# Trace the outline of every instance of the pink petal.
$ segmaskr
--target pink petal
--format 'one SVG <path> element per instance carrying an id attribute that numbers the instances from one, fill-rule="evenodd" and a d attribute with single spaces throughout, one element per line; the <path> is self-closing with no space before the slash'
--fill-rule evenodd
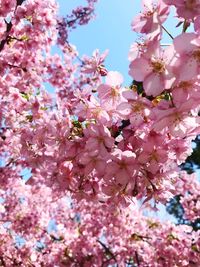
<path id="1" fill-rule="evenodd" d="M 108 73 L 106 77 L 106 84 L 107 84 L 113 87 L 120 86 L 123 82 L 123 77 L 119 72 L 115 71 L 112 71 L 108 72 Z"/>
<path id="2" fill-rule="evenodd" d="M 129 67 L 130 68 L 129 73 L 136 81 L 143 81 L 145 78 L 151 71 L 148 60 L 143 58 L 138 58 L 133 61 L 132 62 Z"/>
<path id="3" fill-rule="evenodd" d="M 145 79 L 143 84 L 144 88 L 144 89 L 147 95 L 157 96 L 165 89 L 164 84 L 164 79 L 163 75 L 152 73 L 146 78 Z"/>
<path id="4" fill-rule="evenodd" d="M 195 47 L 191 42 L 191 41 L 197 37 L 196 34 L 192 33 L 184 33 L 178 36 L 174 39 L 174 46 L 177 52 L 180 53 L 188 53 L 192 51 Z"/>

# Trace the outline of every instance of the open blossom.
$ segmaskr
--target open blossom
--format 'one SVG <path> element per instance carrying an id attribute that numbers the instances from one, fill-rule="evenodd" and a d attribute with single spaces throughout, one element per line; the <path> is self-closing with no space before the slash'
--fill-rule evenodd
<path id="1" fill-rule="evenodd" d="M 153 40 L 149 39 L 147 35 L 145 39 L 144 36 L 142 39 L 132 44 L 131 45 L 128 56 L 128 60 L 131 61 L 136 60 L 134 59 L 138 58 L 143 54 L 148 51 L 148 53 L 154 53 L 155 49 L 157 49 L 158 45 L 158 43 Z"/>
<path id="2" fill-rule="evenodd" d="M 199 0 L 180 0 L 176 1 L 172 0 L 162 0 L 168 5 L 174 5 L 176 7 L 176 11 L 179 18 L 180 17 L 186 19 L 193 20 L 193 18 L 200 14 L 200 4 Z"/>
<path id="3" fill-rule="evenodd" d="M 182 103 L 190 99 L 193 99 L 194 108 L 197 105 L 199 105 L 200 91 L 200 82 L 196 79 L 192 79 L 194 80 L 187 80 L 179 82 L 175 85 L 173 86 L 172 95 L 174 104 L 178 106 Z"/>
<path id="4" fill-rule="evenodd" d="M 112 149 L 114 143 L 114 139 L 111 136 L 110 132 L 105 126 L 101 125 L 90 124 L 84 131 L 85 137 L 87 138 L 86 145 L 86 150 L 91 151 L 93 151 L 97 150 L 100 155 L 104 157 L 107 155 L 108 151 Z"/>
<path id="5" fill-rule="evenodd" d="M 117 149 L 112 153 L 111 162 L 107 163 L 106 173 L 104 177 L 105 180 L 109 180 L 112 181 L 113 176 L 117 185 L 118 184 L 119 184 L 124 186 L 128 184 L 131 180 L 134 181 L 133 177 L 136 173 L 137 168 L 136 159 L 136 154 L 130 151 L 123 151 L 123 152 Z"/>
<path id="6" fill-rule="evenodd" d="M 182 164 L 189 155 L 191 155 L 192 151 L 191 145 L 191 141 L 190 139 L 186 140 L 181 139 L 177 140 L 175 139 L 170 142 L 170 145 L 169 158 L 175 159 L 177 161 L 178 165 Z"/>
<path id="7" fill-rule="evenodd" d="M 76 105 L 75 110 L 75 114 L 80 118 L 78 119 L 85 120 L 92 119 L 98 121 L 106 126 L 110 124 L 110 117 L 107 112 L 103 109 L 99 103 L 93 95 L 89 96 L 88 95 L 88 99 L 80 99 L 80 102 Z"/>
<path id="8" fill-rule="evenodd" d="M 178 80 L 181 81 L 187 80 L 196 79 L 199 74 L 200 68 L 200 40 L 198 35 L 194 33 L 183 33 L 175 38 L 174 41 L 174 47 L 178 55 L 175 60 L 174 65 L 174 73 L 175 73 Z"/>
<path id="9" fill-rule="evenodd" d="M 140 96 L 135 92 L 131 90 L 128 90 L 123 92 L 123 94 L 124 98 L 128 101 L 120 103 L 117 107 L 117 109 L 121 115 L 124 119 L 129 119 L 131 123 L 132 127 L 136 129 L 142 125 L 140 124 L 146 123 L 148 120 L 149 114 L 150 116 L 152 106 L 150 101 L 149 101 L 145 98 Z"/>
<path id="10" fill-rule="evenodd" d="M 169 132 L 172 136 L 177 137 L 182 137 L 182 138 L 193 132 L 197 127 L 197 130 L 199 125 L 198 120 L 198 111 L 196 110 L 191 110 L 191 109 L 193 105 L 193 101 L 183 103 L 181 106 L 177 107 L 173 107 L 168 109 L 163 110 L 161 109 L 156 110 L 155 114 L 156 116 L 156 120 L 154 124 L 153 123 L 153 128 L 154 130 L 159 132 L 163 130 L 166 132 Z"/>
<path id="11" fill-rule="evenodd" d="M 143 86 L 146 93 L 148 95 L 156 96 L 160 94 L 165 90 L 170 88 L 173 83 L 175 79 L 174 75 L 172 71 L 172 67 L 170 64 L 172 58 L 174 54 L 174 50 L 172 46 L 171 46 L 164 50 L 158 46 L 152 54 L 152 51 L 148 52 L 148 50 L 139 57 L 132 61 L 129 67 L 130 68 L 129 73 L 133 78 L 134 80 L 143 82 Z"/>
<path id="12" fill-rule="evenodd" d="M 103 65 L 106 57 L 108 53 L 108 51 L 107 49 L 104 53 L 100 54 L 98 49 L 94 51 L 92 57 L 90 58 L 85 57 L 82 59 L 84 64 L 83 65 L 82 71 L 85 73 L 89 74 L 90 73 L 98 73 L 102 76 L 106 76 L 107 75 L 107 71 Z"/>
<path id="13" fill-rule="evenodd" d="M 121 86 L 123 82 L 123 78 L 121 74 L 119 72 L 115 71 L 109 71 L 107 75 L 105 80 L 105 84 L 101 84 L 97 89 L 97 90 L 101 105 L 108 111 L 110 110 L 114 110 L 116 107 L 119 102 L 120 104 L 120 102 L 122 98 L 122 90 Z"/>
<path id="14" fill-rule="evenodd" d="M 138 157 L 138 161 L 142 164 L 144 164 L 148 170 L 149 171 L 153 174 L 154 174 L 160 170 L 162 168 L 160 167 L 166 163 L 168 158 L 167 151 L 166 147 L 162 147 L 157 144 L 149 142 L 147 143 L 146 143 Z"/>
<path id="15" fill-rule="evenodd" d="M 88 175 L 90 172 L 94 171 L 95 168 L 98 173 L 98 175 L 103 175 L 105 171 L 106 163 L 106 158 L 99 155 L 99 151 L 97 150 L 93 150 L 86 152 L 82 154 L 79 156 L 80 158 L 79 162 L 85 166 L 84 173 L 84 174 Z"/>
<path id="16" fill-rule="evenodd" d="M 132 30 L 136 31 L 136 32 L 148 34 L 150 35 L 150 38 L 154 38 L 159 36 L 161 33 L 161 26 L 167 18 L 169 14 L 169 8 L 162 0 L 158 0 L 156 4 L 154 0 L 143 0 L 142 3 L 143 9 L 141 13 L 137 16 L 134 19 L 132 23 Z"/>

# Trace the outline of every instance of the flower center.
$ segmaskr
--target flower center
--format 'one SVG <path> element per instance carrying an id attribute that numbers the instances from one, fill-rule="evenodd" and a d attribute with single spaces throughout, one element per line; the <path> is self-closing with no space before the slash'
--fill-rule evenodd
<path id="1" fill-rule="evenodd" d="M 163 73 L 165 70 L 165 65 L 163 61 L 161 60 L 157 61 L 151 61 L 151 65 L 153 69 L 154 72 L 159 73 Z"/>
<path id="2" fill-rule="evenodd" d="M 191 9 L 189 10 L 196 8 L 196 3 L 197 5 L 196 0 L 189 0 L 187 1 L 186 1 L 185 5 L 187 9 Z"/>
<path id="3" fill-rule="evenodd" d="M 121 161 L 119 165 L 120 169 L 126 169 L 127 165 L 126 162 L 122 161 Z"/>
<path id="4" fill-rule="evenodd" d="M 144 14 L 144 17 L 147 18 L 152 16 L 154 12 L 153 12 L 149 10 L 150 11 L 146 11 Z"/>
<path id="5" fill-rule="evenodd" d="M 187 90 L 192 87 L 192 83 L 188 81 L 182 81 L 181 83 L 180 81 L 179 87 L 183 89 L 183 90 Z"/>
<path id="6" fill-rule="evenodd" d="M 197 60 L 199 63 L 200 61 L 200 49 L 197 50 L 192 53 L 194 54 L 192 54 L 196 61 Z"/>
<path id="7" fill-rule="evenodd" d="M 118 96 L 119 95 L 119 91 L 118 88 L 112 87 L 111 90 L 111 96 L 114 98 Z"/>
<path id="8" fill-rule="evenodd" d="M 143 110 L 144 108 L 142 103 L 134 103 L 132 106 L 132 111 L 135 112 L 139 112 Z"/>
<path id="9" fill-rule="evenodd" d="M 158 163 L 158 155 L 155 149 L 154 149 L 150 155 L 149 161 L 157 161 Z"/>

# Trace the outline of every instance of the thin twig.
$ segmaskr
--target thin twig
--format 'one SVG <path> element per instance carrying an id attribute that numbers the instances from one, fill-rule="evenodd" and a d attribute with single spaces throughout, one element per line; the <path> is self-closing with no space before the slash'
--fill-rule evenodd
<path id="1" fill-rule="evenodd" d="M 183 25 L 183 28 L 182 33 L 185 33 L 187 30 L 189 26 L 189 24 L 185 18 Z"/>
<path id="2" fill-rule="evenodd" d="M 114 259 L 117 263 L 117 261 L 116 257 L 110 249 L 103 243 L 99 240 L 96 241 L 104 248 L 105 252 L 106 253 L 112 257 L 108 260 Z M 105 261 L 103 264 L 104 266 Z"/>
<path id="3" fill-rule="evenodd" d="M 166 28 L 162 25 L 162 29 L 167 33 L 172 40 L 174 39 L 174 38 Z"/>

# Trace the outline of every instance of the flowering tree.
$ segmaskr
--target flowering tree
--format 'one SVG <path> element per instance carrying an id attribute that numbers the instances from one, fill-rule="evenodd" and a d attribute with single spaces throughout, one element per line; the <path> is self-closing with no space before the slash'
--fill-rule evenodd
<path id="1" fill-rule="evenodd" d="M 192 152 L 191 143 L 200 132 L 199 108 L 200 92 L 199 70 L 200 62 L 200 5 L 198 0 L 176 0 L 142 1 L 142 12 L 132 21 L 132 29 L 141 34 L 141 39 L 132 45 L 129 53 L 130 65 L 129 73 L 134 80 L 131 86 L 123 86 L 123 76 L 118 71 L 108 71 L 104 64 L 107 52 L 101 53 L 96 49 L 92 56 L 79 57 L 76 47 L 70 44 L 68 37 L 71 30 L 80 25 L 87 24 L 94 15 L 94 10 L 97 0 L 87 0 L 87 6 L 74 9 L 66 18 L 57 18 L 57 3 L 53 0 L 0 0 L 0 93 L 0 151 L 1 155 L 0 180 L 0 230 L 1 234 L 0 251 L 0 266 L 7 266 L 124 266 L 145 267 L 200 266 L 200 232 L 187 225 L 178 225 L 145 216 L 144 209 L 155 209 L 158 203 L 166 204 L 169 199 L 178 194 L 187 220 L 194 221 L 200 217 L 199 183 L 195 175 L 190 175 L 180 170 L 180 166 Z M 176 10 L 180 34 L 174 38 L 163 25 L 169 16 L 171 5 Z M 167 47 L 162 45 L 162 36 L 164 31 L 170 35 L 172 42 Z M 56 90 L 53 96 L 44 88 L 47 82 Z M 57 44 L 62 54 L 52 54 L 51 48 Z M 27 181 L 24 175 L 27 170 L 31 175 Z"/>

